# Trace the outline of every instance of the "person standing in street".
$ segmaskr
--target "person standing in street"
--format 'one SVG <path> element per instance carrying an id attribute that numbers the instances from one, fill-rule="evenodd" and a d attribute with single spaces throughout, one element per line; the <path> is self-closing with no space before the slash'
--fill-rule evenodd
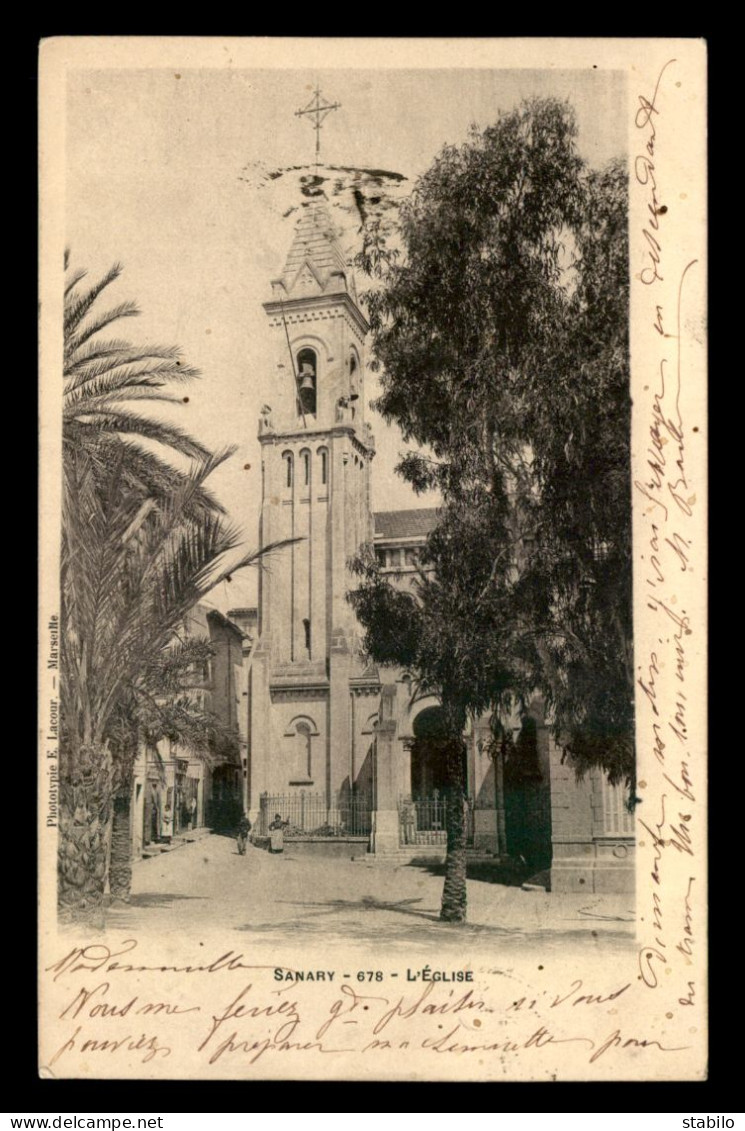
<path id="1" fill-rule="evenodd" d="M 239 822 L 237 838 L 238 852 L 241 855 L 245 855 L 246 851 L 247 838 L 251 828 L 251 824 L 247 816 L 244 812 Z"/>
<path id="2" fill-rule="evenodd" d="M 290 822 L 283 820 L 280 814 L 275 814 L 275 818 L 269 826 L 270 840 L 270 853 L 283 853 L 284 849 L 284 830 Z"/>

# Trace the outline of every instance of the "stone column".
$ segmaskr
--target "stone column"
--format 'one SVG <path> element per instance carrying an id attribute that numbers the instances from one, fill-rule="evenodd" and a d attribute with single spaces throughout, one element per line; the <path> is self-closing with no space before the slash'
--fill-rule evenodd
<path id="1" fill-rule="evenodd" d="M 474 799 L 473 819 L 474 823 L 474 848 L 478 851 L 499 854 L 496 770 L 494 758 L 490 754 L 490 746 L 491 734 L 488 717 L 482 717 L 473 724 L 471 736 L 471 747 L 472 777 L 469 783 L 469 793 Z"/>
<path id="2" fill-rule="evenodd" d="M 262 637 L 252 655 L 250 677 L 251 694 L 250 699 L 250 763 L 249 767 L 250 797 L 249 819 L 255 825 L 259 814 L 259 799 L 261 794 L 270 788 L 269 776 L 272 751 L 271 746 L 272 727 L 269 682 L 269 668 L 271 661 L 271 644 L 269 639 Z"/>
<path id="3" fill-rule="evenodd" d="M 346 600 L 348 581 L 346 565 L 348 550 L 347 496 L 349 488 L 349 464 L 352 442 L 349 428 L 336 428 L 329 437 L 330 462 L 329 505 L 330 510 L 328 559 L 326 564 L 329 586 L 327 611 L 329 696 L 327 773 L 325 785 L 330 822 L 336 818 L 340 789 L 348 777 L 351 738 L 349 700 L 351 609 Z"/>
<path id="4" fill-rule="evenodd" d="M 340 791 L 349 778 L 349 765 L 351 741 L 349 695 L 350 657 L 349 643 L 343 629 L 337 627 L 332 634 L 329 657 L 329 712 L 328 716 L 329 736 L 327 771 L 325 787 L 327 795 L 328 819 L 331 824 L 338 819 L 338 807 Z"/>
<path id="5" fill-rule="evenodd" d="M 144 743 L 140 742 L 133 770 L 132 799 L 132 847 L 133 859 L 137 860 L 142 856 L 145 803 L 146 792 L 148 788 L 146 749 Z"/>
<path id="6" fill-rule="evenodd" d="M 396 758 L 397 748 L 396 736 L 397 726 L 395 715 L 396 684 L 385 684 L 382 689 L 378 722 L 376 728 L 375 789 L 371 851 L 377 854 L 397 852 L 399 847 L 398 789 L 399 781 L 399 769 Z"/>
<path id="7" fill-rule="evenodd" d="M 399 766 L 398 775 L 398 790 L 399 796 L 411 796 L 411 762 L 412 748 L 414 739 L 410 737 L 402 737 L 398 739 L 399 744 L 398 761 Z"/>

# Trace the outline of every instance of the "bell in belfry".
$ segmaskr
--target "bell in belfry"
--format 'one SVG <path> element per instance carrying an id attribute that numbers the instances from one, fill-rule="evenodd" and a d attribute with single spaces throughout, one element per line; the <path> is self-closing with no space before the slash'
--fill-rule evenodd
<path id="1" fill-rule="evenodd" d="M 302 411 L 311 414 L 315 414 L 316 410 L 316 379 L 315 368 L 311 361 L 307 360 L 300 361 L 298 380 L 299 386 L 299 394 L 302 406 Z"/>
<path id="2" fill-rule="evenodd" d="M 307 362 L 303 362 L 301 366 L 300 375 L 300 388 L 301 392 L 309 392 L 315 390 L 315 374 L 312 365 Z"/>

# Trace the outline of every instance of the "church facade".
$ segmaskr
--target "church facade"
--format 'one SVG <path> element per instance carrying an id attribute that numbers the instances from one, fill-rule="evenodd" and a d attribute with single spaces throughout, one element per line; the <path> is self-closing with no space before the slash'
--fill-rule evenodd
<path id="1" fill-rule="evenodd" d="M 444 774 L 439 706 L 435 696 L 419 697 L 410 673 L 371 665 L 361 651 L 361 632 L 346 594 L 354 583 L 347 564 L 363 544 L 374 544 L 381 568 L 398 584 L 406 584 L 416 568 L 416 555 L 436 521 L 436 510 L 372 512 L 370 479 L 376 444 L 365 414 L 366 320 L 357 299 L 354 277 L 337 242 L 325 205 L 307 203 L 282 271 L 265 303 L 275 392 L 259 418 L 262 470 L 261 547 L 286 542 L 260 574 L 258 616 L 248 667 L 248 752 L 244 769 L 246 806 L 257 829 L 279 812 L 292 836 L 397 860 L 443 855 L 445 847 Z M 534 702 L 527 719 L 514 721 L 514 756 L 493 749 L 488 717 L 475 722 L 467 732 L 468 842 L 473 853 L 523 859 L 531 871 L 550 872 L 553 890 L 631 890 L 633 886 L 633 832 L 621 793 L 597 774 L 578 784 L 544 722 L 540 701 Z"/>

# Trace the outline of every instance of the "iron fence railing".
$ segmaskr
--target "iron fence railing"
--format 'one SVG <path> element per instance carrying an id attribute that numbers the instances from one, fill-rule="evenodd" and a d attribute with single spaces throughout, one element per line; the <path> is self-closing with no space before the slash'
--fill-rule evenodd
<path id="1" fill-rule="evenodd" d="M 447 842 L 447 803 L 445 795 L 436 790 L 431 795 L 400 798 L 398 806 L 400 843 L 404 845 L 430 845 L 445 846 Z M 473 844 L 474 835 L 473 802 L 467 798 L 464 802 L 464 819 L 466 827 L 466 844 Z"/>
<path id="2" fill-rule="evenodd" d="M 277 815 L 285 823 L 284 834 L 287 839 L 308 839 L 312 837 L 361 837 L 369 835 L 371 827 L 371 809 L 370 798 L 367 794 L 357 793 L 345 796 L 330 806 L 325 793 L 300 790 L 292 793 L 272 794 L 264 793 L 260 795 L 260 806 L 258 826 L 259 835 L 265 836 L 269 834 L 269 826 Z"/>

